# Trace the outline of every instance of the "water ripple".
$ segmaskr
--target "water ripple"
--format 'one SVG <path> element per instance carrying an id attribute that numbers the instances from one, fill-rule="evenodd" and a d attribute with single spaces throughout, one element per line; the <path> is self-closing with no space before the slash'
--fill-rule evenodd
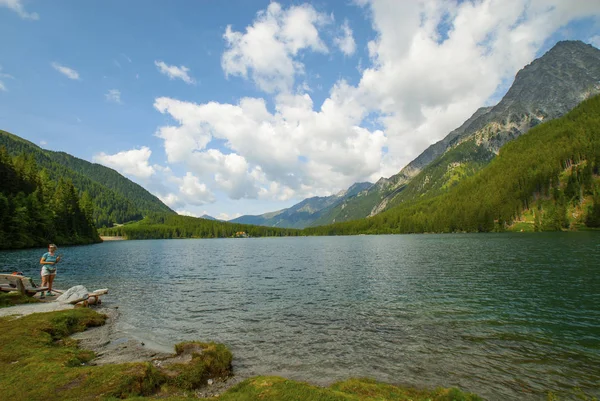
<path id="1" fill-rule="evenodd" d="M 238 375 L 273 374 L 324 384 L 354 376 L 367 376 L 388 382 L 417 386 L 458 386 L 493 400 L 517 399 L 540 400 L 550 390 L 570 400 L 576 386 L 591 395 L 600 396 L 600 277 L 597 262 L 600 258 L 600 233 L 554 233 L 550 234 L 428 235 L 212 240 L 127 241 L 63 249 L 65 256 L 56 283 L 60 288 L 82 283 L 90 288 L 110 287 L 108 302 L 121 307 L 121 330 L 166 346 L 185 340 L 212 340 L 226 343 L 235 355 L 234 369 Z M 0 260 L 6 271 L 19 270 L 37 277 L 40 250 L 0 252 Z"/>

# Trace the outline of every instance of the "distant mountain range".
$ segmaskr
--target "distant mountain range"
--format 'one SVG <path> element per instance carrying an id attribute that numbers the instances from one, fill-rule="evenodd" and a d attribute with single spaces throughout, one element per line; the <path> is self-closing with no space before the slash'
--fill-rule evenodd
<path id="1" fill-rule="evenodd" d="M 500 102 L 492 107 L 481 107 L 464 123 L 440 141 L 432 145 L 394 176 L 380 179 L 374 184 L 364 183 L 352 185 L 342 196 L 318 197 L 306 199 L 290 208 L 257 216 L 241 216 L 233 221 L 251 224 L 299 228 L 323 225 L 369 217 L 402 203 L 443 193 L 463 179 L 473 175 L 487 165 L 497 154 L 500 148 L 542 122 L 561 117 L 584 100 L 600 92 L 600 51 L 592 46 L 579 41 L 561 41 L 544 55 L 518 72 L 512 85 Z"/>
<path id="2" fill-rule="evenodd" d="M 9 154 L 14 156 L 24 153 L 33 156 L 39 168 L 47 170 L 48 179 L 58 182 L 59 178 L 70 179 L 78 191 L 82 192 L 87 191 L 93 200 L 95 222 L 98 227 L 111 226 L 115 223 L 123 223 L 134 220 L 140 220 L 147 214 L 152 212 L 174 214 L 176 213 L 142 187 L 126 178 L 114 170 L 98 164 L 88 162 L 65 153 L 46 150 L 26 140 L 8 132 L 0 130 L 0 145 L 6 148 Z"/>
<path id="3" fill-rule="evenodd" d="M 306 199 L 299 203 L 289 208 L 273 212 L 255 216 L 249 215 L 242 216 L 232 220 L 233 223 L 259 225 L 275 227 L 296 228 L 303 228 L 308 226 L 313 222 L 330 213 L 330 211 L 349 199 L 358 196 L 374 184 L 365 182 L 352 185 L 348 190 L 342 191 L 337 194 L 326 197 L 314 197 Z"/>

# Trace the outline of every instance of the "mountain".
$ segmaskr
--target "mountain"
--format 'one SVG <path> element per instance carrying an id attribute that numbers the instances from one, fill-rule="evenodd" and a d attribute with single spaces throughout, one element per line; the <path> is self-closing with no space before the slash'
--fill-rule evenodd
<path id="1" fill-rule="evenodd" d="M 365 182 L 354 184 L 346 190 L 327 197 L 314 197 L 306 199 L 299 203 L 289 208 L 273 212 L 260 215 L 245 215 L 229 221 L 233 223 L 290 228 L 304 228 L 308 226 L 313 222 L 321 217 L 322 214 L 329 214 L 332 209 L 349 198 L 358 196 L 374 184 Z"/>
<path id="2" fill-rule="evenodd" d="M 220 220 L 213 217 L 209 215 L 205 214 L 200 217 L 200 218 L 208 220 L 216 221 L 220 221 Z"/>
<path id="3" fill-rule="evenodd" d="M 74 157 L 66 153 L 45 150 L 26 140 L 8 132 L 0 130 L 0 146 L 4 146 L 10 155 L 15 156 L 21 154 L 31 155 L 40 169 L 45 169 L 48 175 L 47 179 L 54 182 L 58 182 L 60 178 L 71 180 L 78 192 L 88 192 L 93 201 L 94 211 L 94 219 L 97 226 L 110 226 L 115 223 L 123 223 L 129 221 L 142 219 L 144 215 L 153 212 L 175 213 L 158 199 L 143 188 L 109 168 Z"/>
<path id="4" fill-rule="evenodd" d="M 91 199 L 88 193 L 79 195 L 71 182 L 60 179 L 56 182 L 50 182 L 38 168 L 32 156 L 23 153 L 14 157 L 8 154 L 6 147 L 1 146 L 0 151 L 0 219 L 0 249 L 14 249 L 45 246 L 49 243 L 58 243 L 62 245 L 88 244 L 101 241 L 94 224 Z"/>
<path id="5" fill-rule="evenodd" d="M 600 92 L 600 51 L 592 46 L 579 41 L 564 41 L 558 43 L 544 55 L 518 72 L 512 85 L 506 94 L 496 106 L 481 108 L 460 127 L 450 133 L 442 140 L 432 145 L 397 174 L 388 178 L 383 178 L 359 197 L 350 198 L 323 214 L 310 225 L 314 226 L 350 220 L 375 215 L 398 204 L 443 193 L 463 179 L 476 173 L 493 159 L 504 144 L 515 139 L 540 123 L 562 116 L 584 100 Z"/>
<path id="6" fill-rule="evenodd" d="M 333 235 L 442 232 L 484 232 L 509 230 L 516 231 L 546 231 L 577 230 L 584 227 L 600 227 L 600 94 L 583 102 L 563 117 L 540 124 L 515 140 L 504 145 L 494 159 L 474 175 L 466 178 L 439 195 L 424 198 L 393 207 L 375 216 L 326 226 L 312 227 L 302 230 L 305 235 Z"/>

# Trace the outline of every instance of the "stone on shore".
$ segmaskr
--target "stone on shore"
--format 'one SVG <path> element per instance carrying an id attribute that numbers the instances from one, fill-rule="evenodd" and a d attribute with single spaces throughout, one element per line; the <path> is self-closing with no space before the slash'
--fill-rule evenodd
<path id="1" fill-rule="evenodd" d="M 76 285 L 78 286 L 71 287 L 55 300 L 60 303 L 64 303 L 75 304 L 82 301 L 86 300 L 89 296 L 89 292 L 85 286 L 81 285 Z"/>

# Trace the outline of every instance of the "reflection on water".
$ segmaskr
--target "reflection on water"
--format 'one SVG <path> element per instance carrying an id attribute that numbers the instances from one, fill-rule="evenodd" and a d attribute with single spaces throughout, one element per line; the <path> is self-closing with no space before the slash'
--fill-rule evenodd
<path id="1" fill-rule="evenodd" d="M 547 390 L 567 396 L 575 386 L 594 396 L 600 396 L 600 280 L 597 269 L 600 257 L 600 233 L 584 233 L 457 235 L 425 235 L 244 239 L 128 241 L 62 249 L 65 258 L 56 281 L 59 289 L 82 283 L 91 289 L 107 287 L 111 290 L 105 301 L 120 307 L 121 329 L 150 341 L 169 346 L 183 340 L 213 340 L 227 344 L 233 350 L 237 375 L 274 374 L 324 384 L 353 376 L 370 376 L 383 381 L 418 386 L 458 386 L 493 400 L 516 399 L 543 399 Z M 7 271 L 17 269 L 36 276 L 41 249 L 0 253 L 0 263 Z"/>

